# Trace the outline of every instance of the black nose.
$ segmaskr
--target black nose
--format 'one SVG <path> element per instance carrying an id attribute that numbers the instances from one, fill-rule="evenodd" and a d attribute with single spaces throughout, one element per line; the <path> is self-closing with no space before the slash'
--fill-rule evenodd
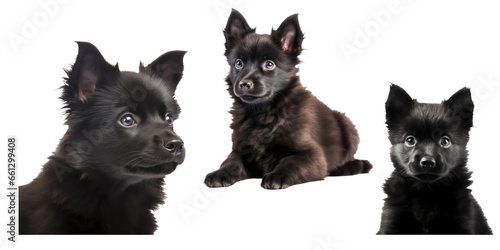
<path id="1" fill-rule="evenodd" d="M 245 92 L 250 90 L 251 88 L 252 90 L 253 84 L 251 81 L 241 81 L 238 86 L 239 86 L 240 89 Z"/>
<path id="2" fill-rule="evenodd" d="M 164 144 L 165 149 L 175 156 L 181 155 L 184 148 L 183 147 L 183 143 L 181 140 L 175 139 Z"/>
<path id="3" fill-rule="evenodd" d="M 423 169 L 430 169 L 435 167 L 436 163 L 434 158 L 427 156 L 426 156 L 421 159 L 420 164 Z"/>

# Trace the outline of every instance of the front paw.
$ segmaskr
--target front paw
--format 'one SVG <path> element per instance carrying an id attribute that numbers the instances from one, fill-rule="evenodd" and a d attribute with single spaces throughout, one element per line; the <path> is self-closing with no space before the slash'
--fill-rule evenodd
<path id="1" fill-rule="evenodd" d="M 205 180 L 205 184 L 209 187 L 225 187 L 230 186 L 236 182 L 237 180 L 225 171 L 223 170 L 219 170 L 212 172 L 207 175 Z"/>
<path id="2" fill-rule="evenodd" d="M 272 173 L 271 173 L 264 175 L 264 176 L 262 180 L 261 186 L 266 189 L 283 189 L 287 188 L 292 185 L 293 185 L 288 177 L 284 175 L 280 174 Z"/>

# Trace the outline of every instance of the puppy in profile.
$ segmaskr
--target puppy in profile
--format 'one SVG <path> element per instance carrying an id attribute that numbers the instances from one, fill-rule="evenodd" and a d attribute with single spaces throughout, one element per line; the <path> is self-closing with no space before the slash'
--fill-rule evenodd
<path id="1" fill-rule="evenodd" d="M 179 116 L 180 108 L 174 97 L 175 89 L 182 76 L 184 51 L 172 51 L 162 55 L 145 68 L 141 62 L 139 73 L 120 71 L 117 65 L 108 64 L 96 47 L 90 43 L 78 42 L 79 52 L 75 62 L 67 74 L 62 96 L 67 114 L 66 124 L 68 129 L 54 153 L 43 167 L 41 173 L 30 183 L 20 187 L 20 225 L 19 230 L 21 234 L 152 234 L 158 228 L 152 211 L 164 202 L 163 184 L 165 175 L 170 174 L 184 160 L 185 152 L 182 140 L 173 130 L 173 123 Z"/>
<path id="2" fill-rule="evenodd" d="M 469 131 L 472 126 L 474 106 L 469 88 L 463 88 L 446 100 L 439 104 L 420 103 L 410 97 L 403 89 L 396 85 L 391 85 L 389 96 L 386 103 L 386 122 L 388 127 L 391 144 L 391 157 L 395 170 L 384 185 L 384 190 L 387 195 L 383 209 L 380 229 L 378 234 L 493 234 L 482 211 L 468 187 L 472 182 L 470 178 L 471 174 L 466 166 L 468 153 L 466 148 L 469 138 Z"/>
<path id="3" fill-rule="evenodd" d="M 229 74 L 226 79 L 229 93 L 234 100 L 231 112 L 233 119 L 231 126 L 233 130 L 232 138 L 233 144 L 232 151 L 217 171 L 210 173 L 206 176 L 205 183 L 208 187 L 227 187 L 238 181 L 250 178 L 262 178 L 261 187 L 268 189 L 283 189 L 293 185 L 312 181 L 321 180 L 330 175 L 350 175 L 368 172 L 372 166 L 368 161 L 354 159 L 354 155 L 357 150 L 359 139 L 357 131 L 351 120 L 342 113 L 330 109 L 303 87 L 297 74 L 298 70 L 299 56 L 302 50 L 303 33 L 300 28 L 297 15 L 293 15 L 285 19 L 277 30 L 272 30 L 270 35 L 255 34 L 255 29 L 250 28 L 243 16 L 234 9 L 229 18 L 224 32 L 226 49 L 225 54 L 230 67 Z"/>

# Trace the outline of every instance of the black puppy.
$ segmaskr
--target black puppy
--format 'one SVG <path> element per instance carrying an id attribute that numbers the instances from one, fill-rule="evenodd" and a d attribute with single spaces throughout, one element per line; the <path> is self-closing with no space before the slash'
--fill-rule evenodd
<path id="1" fill-rule="evenodd" d="M 65 102 L 68 129 L 55 152 L 44 166 L 39 176 L 30 183 L 20 187 L 20 234 L 152 234 L 157 227 L 152 211 L 164 202 L 163 184 L 164 176 L 174 171 L 177 165 L 182 163 L 185 156 L 183 142 L 173 131 L 173 121 L 178 118 L 180 108 L 173 96 L 177 85 L 182 76 L 184 51 L 173 51 L 164 54 L 146 67 L 140 64 L 140 73 L 120 71 L 117 65 L 113 66 L 107 63 L 96 47 L 89 43 L 78 42 L 79 51 L 76 61 L 67 75 L 61 99 Z"/>
<path id="2" fill-rule="evenodd" d="M 228 90 L 234 101 L 232 110 L 233 120 L 231 125 L 233 146 L 231 153 L 218 170 L 206 175 L 205 184 L 210 187 L 222 187 L 231 185 L 238 181 L 249 178 L 262 178 L 262 187 L 269 189 L 282 189 L 296 184 L 324 179 L 327 175 L 349 175 L 368 172 L 372 167 L 368 161 L 356 160 L 354 156 L 359 142 L 358 134 L 350 119 L 340 112 L 331 110 L 302 86 L 297 75 L 299 61 L 298 57 L 302 50 L 303 33 L 300 28 L 297 15 L 293 15 L 285 19 L 277 30 L 273 30 L 270 35 L 260 35 L 255 33 L 255 29 L 251 29 L 242 15 L 233 9 L 224 32 L 226 49 L 225 55 L 231 68 L 227 78 Z"/>
<path id="3" fill-rule="evenodd" d="M 389 138 L 392 144 L 391 157 L 395 170 L 384 186 L 384 190 L 387 195 L 383 209 L 381 224 L 378 234 L 492 234 L 481 209 L 468 188 L 471 183 L 470 178 L 471 174 L 466 166 L 468 153 L 466 147 L 469 137 L 469 131 L 472 126 L 473 107 L 470 90 L 466 88 L 461 89 L 448 99 L 440 104 L 432 104 L 420 103 L 413 99 L 401 88 L 395 85 L 391 85 L 389 96 L 386 103 L 386 118 L 389 131 Z"/>

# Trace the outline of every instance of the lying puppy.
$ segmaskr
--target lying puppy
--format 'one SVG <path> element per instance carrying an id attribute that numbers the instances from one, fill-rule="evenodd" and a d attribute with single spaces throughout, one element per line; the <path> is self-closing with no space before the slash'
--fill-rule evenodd
<path id="1" fill-rule="evenodd" d="M 466 146 L 469 139 L 469 131 L 472 126 L 472 119 L 474 106 L 469 89 L 463 88 L 441 104 L 432 104 L 420 103 L 413 99 L 401 88 L 392 84 L 386 104 L 386 116 L 391 144 L 391 157 L 395 170 L 384 186 L 384 190 L 387 195 L 383 209 L 381 224 L 378 234 L 493 234 L 481 209 L 468 188 L 471 183 L 470 178 L 471 174 L 466 166 L 467 160 L 467 151 Z"/>
<path id="2" fill-rule="evenodd" d="M 68 129 L 55 152 L 44 166 L 40 174 L 31 183 L 20 187 L 20 234 L 152 234 L 157 227 L 152 211 L 164 202 L 163 184 L 165 175 L 169 174 L 184 160 L 185 152 L 182 140 L 173 132 L 173 121 L 178 118 L 180 108 L 173 96 L 177 85 L 182 76 L 184 51 L 174 51 L 166 53 L 146 67 L 141 64 L 139 73 L 120 71 L 117 65 L 113 66 L 107 63 L 96 47 L 89 43 L 78 42 L 79 52 L 75 63 L 67 73 L 66 84 L 62 87 L 63 93 L 61 98 L 65 104 Z"/>
<path id="3" fill-rule="evenodd" d="M 297 184 L 324 179 L 327 175 L 349 175 L 368 172 L 372 166 L 368 161 L 357 160 L 353 157 L 357 150 L 359 139 L 357 131 L 349 118 L 342 113 L 330 109 L 302 86 L 299 79 L 296 66 L 299 62 L 298 57 L 302 50 L 303 33 L 300 28 L 297 15 L 293 15 L 284 20 L 277 30 L 273 30 L 270 35 L 257 35 L 255 29 L 251 29 L 242 15 L 233 9 L 224 32 L 227 61 L 231 68 L 227 78 L 228 90 L 234 101 L 232 111 L 233 121 L 231 125 L 233 146 L 232 151 L 219 169 L 207 175 L 204 183 L 210 187 L 224 187 L 248 178 L 262 178 L 262 187 L 269 189 L 282 189 Z"/>

